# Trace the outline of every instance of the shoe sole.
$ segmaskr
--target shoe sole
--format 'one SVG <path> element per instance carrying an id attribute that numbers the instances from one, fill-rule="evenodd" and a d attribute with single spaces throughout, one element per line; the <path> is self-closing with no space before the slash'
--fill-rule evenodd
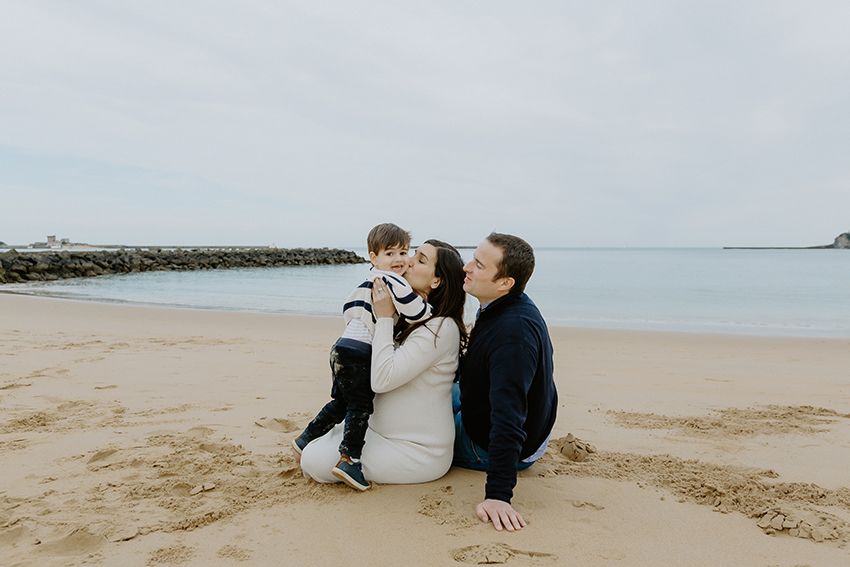
<path id="1" fill-rule="evenodd" d="M 302 454 L 302 450 L 301 449 L 298 445 L 295 439 L 291 443 L 292 446 L 295 451 L 300 455 Z"/>
<path id="2" fill-rule="evenodd" d="M 338 468 L 332 469 L 332 474 L 344 483 L 350 487 L 360 491 L 365 491 L 369 489 L 371 485 L 364 486 L 360 484 L 354 479 L 342 470 Z"/>

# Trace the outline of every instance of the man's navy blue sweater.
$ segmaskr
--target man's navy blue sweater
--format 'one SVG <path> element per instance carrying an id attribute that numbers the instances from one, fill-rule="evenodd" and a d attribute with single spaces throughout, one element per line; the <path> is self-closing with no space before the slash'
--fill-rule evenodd
<path id="1" fill-rule="evenodd" d="M 518 462 L 532 455 L 547 439 L 555 422 L 557 407 L 557 394 L 553 378 L 553 350 L 547 327 L 538 309 L 525 293 L 504 295 L 483 309 L 472 331 L 467 351 L 461 363 L 459 383 L 461 394 L 461 415 L 464 427 L 473 442 L 489 452 L 489 464 L 485 492 L 486 498 L 510 502 L 515 484 Z"/>

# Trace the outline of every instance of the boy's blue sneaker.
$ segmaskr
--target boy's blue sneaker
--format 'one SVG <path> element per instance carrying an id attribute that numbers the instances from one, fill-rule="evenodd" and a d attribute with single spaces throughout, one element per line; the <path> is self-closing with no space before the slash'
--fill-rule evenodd
<path id="1" fill-rule="evenodd" d="M 350 487 L 362 491 L 364 491 L 370 488 L 370 483 L 366 481 L 362 473 L 360 462 L 354 463 L 347 455 L 343 455 L 338 463 L 332 470 L 332 474 Z"/>
<path id="2" fill-rule="evenodd" d="M 309 444 L 299 436 L 292 441 L 292 446 L 295 451 L 300 455 L 305 447 Z"/>

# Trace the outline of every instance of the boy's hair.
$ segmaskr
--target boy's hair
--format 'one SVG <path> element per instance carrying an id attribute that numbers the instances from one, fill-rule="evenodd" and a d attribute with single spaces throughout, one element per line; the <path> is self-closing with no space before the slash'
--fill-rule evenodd
<path id="1" fill-rule="evenodd" d="M 410 233 L 404 230 L 392 223 L 383 223 L 372 228 L 367 237 L 367 241 L 368 251 L 376 253 L 394 246 L 405 248 L 409 248 L 411 239 Z"/>
<path id="2" fill-rule="evenodd" d="M 522 293 L 533 272 L 535 263 L 533 248 L 524 240 L 516 236 L 493 232 L 485 239 L 501 250 L 503 255 L 498 267 L 498 272 L 493 281 L 501 278 L 510 277 L 514 279 L 514 284 L 509 293 Z"/>

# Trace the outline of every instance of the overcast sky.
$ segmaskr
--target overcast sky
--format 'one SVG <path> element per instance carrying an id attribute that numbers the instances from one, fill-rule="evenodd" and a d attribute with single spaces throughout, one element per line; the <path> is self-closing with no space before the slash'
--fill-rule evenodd
<path id="1" fill-rule="evenodd" d="M 412 231 L 414 242 L 437 237 L 458 244 L 476 244 L 492 230 L 519 234 L 537 247 L 802 246 L 825 244 L 850 228 L 850 1 L 778 1 L 452 2 L 120 1 L 0 1 L 0 240 L 17 245 L 45 239 L 48 234 L 94 244 L 249 245 L 363 247 L 367 231 L 377 222 L 394 222 Z"/>

